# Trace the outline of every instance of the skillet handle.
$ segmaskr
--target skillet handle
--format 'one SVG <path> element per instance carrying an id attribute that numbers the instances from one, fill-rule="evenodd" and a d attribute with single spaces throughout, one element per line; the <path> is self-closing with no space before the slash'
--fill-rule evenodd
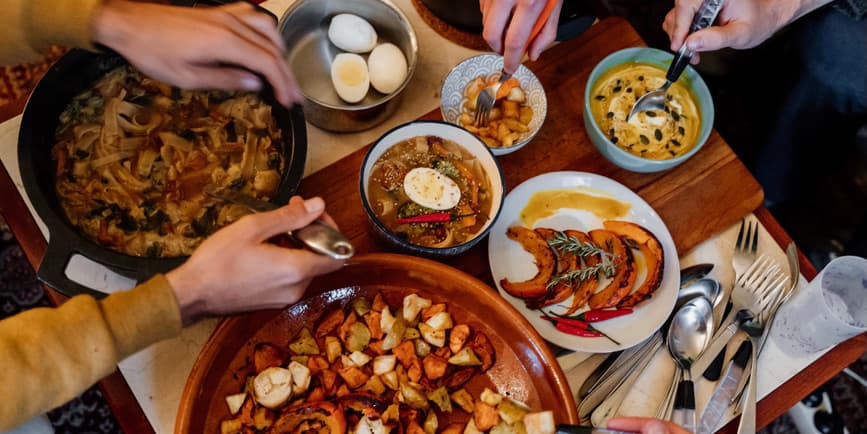
<path id="1" fill-rule="evenodd" d="M 38 279 L 47 285 L 66 296 L 71 297 L 82 294 L 86 295 L 90 295 L 97 299 L 101 299 L 107 296 L 108 294 L 87 287 L 68 278 L 65 271 L 73 255 L 79 252 L 66 240 L 57 239 L 53 236 L 46 249 L 46 252 L 39 267 L 37 274 Z"/>

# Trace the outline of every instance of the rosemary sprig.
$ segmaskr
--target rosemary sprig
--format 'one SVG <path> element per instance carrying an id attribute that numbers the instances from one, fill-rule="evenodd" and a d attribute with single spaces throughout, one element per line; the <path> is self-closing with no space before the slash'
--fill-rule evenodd
<path id="1" fill-rule="evenodd" d="M 570 253 L 582 257 L 597 255 L 603 257 L 612 255 L 600 247 L 593 244 L 583 242 L 577 238 L 569 235 L 561 231 L 556 231 L 553 238 L 548 241 L 548 245 L 553 249 L 566 253 Z"/>
<path id="2" fill-rule="evenodd" d="M 563 283 L 569 285 L 586 280 L 597 275 L 600 271 L 607 277 L 613 277 L 616 271 L 615 269 L 616 265 L 613 261 L 607 260 L 603 260 L 603 261 L 593 266 L 572 270 L 566 272 L 555 276 L 548 282 L 547 289 L 551 289 L 558 284 Z"/>
<path id="3" fill-rule="evenodd" d="M 601 258 L 600 262 L 593 266 L 568 271 L 552 278 L 547 285 L 547 289 L 551 289 L 558 284 L 563 283 L 570 285 L 586 280 L 597 275 L 601 272 L 607 277 L 613 277 L 616 272 L 617 261 L 618 257 L 600 247 L 588 242 L 583 242 L 577 238 L 569 235 L 561 231 L 557 231 L 554 236 L 547 242 L 551 248 L 561 252 L 573 254 L 580 257 L 597 256 Z"/>

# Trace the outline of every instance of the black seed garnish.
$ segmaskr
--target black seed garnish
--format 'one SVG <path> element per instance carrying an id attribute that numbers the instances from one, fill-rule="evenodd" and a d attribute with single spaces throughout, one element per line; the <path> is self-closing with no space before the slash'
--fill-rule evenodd
<path id="1" fill-rule="evenodd" d="M 612 136 L 614 136 L 614 130 L 612 127 L 609 131 L 609 135 Z"/>
<path id="2" fill-rule="evenodd" d="M 669 143 L 665 145 L 665 149 L 670 149 L 670 143 Z"/>
<path id="3" fill-rule="evenodd" d="M 671 95 L 667 95 L 666 97 L 668 101 L 671 101 L 673 98 L 673 96 Z"/>
<path id="4" fill-rule="evenodd" d="M 597 95 L 596 94 L 595 99 L 599 101 L 603 101 L 605 100 L 605 96 L 601 95 Z"/>
<path id="5" fill-rule="evenodd" d="M 611 142 L 615 144 L 618 143 L 619 140 L 618 137 L 614 136 L 612 136 L 610 140 L 611 140 Z"/>
<path id="6" fill-rule="evenodd" d="M 670 108 L 668 106 L 664 106 L 664 109 L 663 109 L 666 113 L 670 113 Z"/>
<path id="7" fill-rule="evenodd" d="M 619 86 L 620 86 L 622 82 L 619 78 L 616 82 L 616 85 Z"/>
<path id="8" fill-rule="evenodd" d="M 641 136 L 640 134 L 640 140 L 642 144 L 647 145 L 649 144 L 649 138 L 646 136 L 642 134 Z"/>
<path id="9" fill-rule="evenodd" d="M 658 142 L 662 140 L 662 133 L 660 129 L 655 129 L 654 132 L 654 136 Z"/>
<path id="10" fill-rule="evenodd" d="M 628 93 L 632 93 L 633 89 L 630 87 L 626 89 L 627 94 Z"/>
<path id="11" fill-rule="evenodd" d="M 678 128 L 678 133 L 682 135 L 685 135 L 685 131 L 684 127 L 680 126 Z"/>
<path id="12" fill-rule="evenodd" d="M 672 118 L 677 122 L 679 121 L 681 116 L 677 112 L 673 111 L 671 113 Z"/>
<path id="13" fill-rule="evenodd" d="M 674 156 L 675 155 L 676 155 L 675 151 L 669 150 L 670 155 Z"/>
<path id="14" fill-rule="evenodd" d="M 616 93 L 622 90 L 622 87 L 619 85 L 613 88 L 613 92 Z"/>
<path id="15" fill-rule="evenodd" d="M 631 144 L 626 147 L 631 150 L 632 150 L 635 145 L 636 144 Z"/>
<path id="16" fill-rule="evenodd" d="M 614 113 L 612 112 L 607 112 L 606 117 L 609 119 L 613 119 L 614 117 Z"/>
<path id="17" fill-rule="evenodd" d="M 671 143 L 678 147 L 682 146 L 680 145 L 682 144 L 678 141 L 674 139 L 673 140 L 672 138 Z"/>
<path id="18" fill-rule="evenodd" d="M 649 117 L 655 117 L 658 115 L 653 111 L 646 111 L 646 115 Z"/>
<path id="19" fill-rule="evenodd" d="M 640 75 L 636 78 L 640 81 L 643 81 L 644 80 L 644 76 L 642 75 Z"/>
<path id="20" fill-rule="evenodd" d="M 648 150 L 644 149 L 640 151 L 641 154 L 645 154 L 647 151 Z"/>

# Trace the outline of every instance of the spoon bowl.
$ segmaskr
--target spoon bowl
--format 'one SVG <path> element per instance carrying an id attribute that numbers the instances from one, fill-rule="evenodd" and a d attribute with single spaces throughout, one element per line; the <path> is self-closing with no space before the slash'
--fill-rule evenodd
<path id="1" fill-rule="evenodd" d="M 672 421 L 692 432 L 696 426 L 694 388 L 691 372 L 691 365 L 704 350 L 710 341 L 714 331 L 713 308 L 710 301 L 703 296 L 699 296 L 684 304 L 676 313 L 668 330 L 667 341 L 669 352 L 678 365 L 682 373 L 682 378 L 677 387 Z"/>
<path id="2" fill-rule="evenodd" d="M 715 308 L 721 303 L 724 293 L 721 285 L 717 280 L 706 278 L 696 280 L 681 288 L 678 294 L 678 298 L 674 310 L 676 312 L 687 303 L 698 297 L 702 297 L 711 303 L 711 307 Z"/>

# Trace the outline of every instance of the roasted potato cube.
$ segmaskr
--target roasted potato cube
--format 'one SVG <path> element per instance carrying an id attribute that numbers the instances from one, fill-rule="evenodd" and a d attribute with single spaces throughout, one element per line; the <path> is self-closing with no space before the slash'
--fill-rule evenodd
<path id="1" fill-rule="evenodd" d="M 426 409 L 428 406 L 428 400 L 424 394 L 421 386 L 415 383 L 405 382 L 401 382 L 399 389 L 400 391 L 400 397 L 404 403 L 415 409 Z"/>
<path id="2" fill-rule="evenodd" d="M 463 126 L 468 125 L 472 125 L 474 122 L 474 116 L 468 112 L 462 112 L 459 118 L 459 123 Z"/>
<path id="3" fill-rule="evenodd" d="M 466 425 L 464 429 L 463 434 L 482 434 L 482 433 L 476 426 L 473 418 L 471 418 Z"/>
<path id="4" fill-rule="evenodd" d="M 392 404 L 387 407 L 386 411 L 382 413 L 381 418 L 384 423 L 388 423 L 391 421 L 395 421 L 399 420 L 399 406 L 396 404 Z"/>
<path id="5" fill-rule="evenodd" d="M 222 421 L 220 426 L 221 434 L 237 434 L 242 432 L 243 427 L 242 422 L 238 419 L 233 419 L 227 420 Z"/>
<path id="6" fill-rule="evenodd" d="M 381 312 L 384 310 L 388 308 L 388 307 L 379 291 L 374 297 L 371 308 L 373 311 L 382 313 Z"/>
<path id="7" fill-rule="evenodd" d="M 518 118 L 521 123 L 525 125 L 529 125 L 532 120 L 534 114 L 532 108 L 529 106 L 522 106 L 519 110 L 519 116 Z"/>
<path id="8" fill-rule="evenodd" d="M 503 115 L 502 110 L 498 107 L 494 106 L 496 107 L 491 108 L 490 112 L 489 113 L 489 120 L 494 121 L 499 120 L 501 119 Z"/>
<path id="9" fill-rule="evenodd" d="M 500 143 L 495 139 L 488 137 L 480 137 L 481 140 L 489 147 L 493 147 L 495 148 L 500 147 Z"/>
<path id="10" fill-rule="evenodd" d="M 448 367 L 448 361 L 434 354 L 428 354 L 423 360 L 424 372 L 428 379 L 432 380 L 436 380 L 443 377 Z"/>
<path id="11" fill-rule="evenodd" d="M 382 375 L 394 370 L 397 358 L 395 355 L 383 355 L 376 357 L 373 361 L 373 373 L 376 375 Z"/>
<path id="12" fill-rule="evenodd" d="M 368 328 L 363 323 L 355 322 L 350 326 L 346 341 L 346 347 L 348 351 L 355 352 L 363 351 L 368 345 L 371 338 L 371 334 Z"/>
<path id="13" fill-rule="evenodd" d="M 254 349 L 254 366 L 257 373 L 261 372 L 270 367 L 280 367 L 283 363 L 284 355 L 280 350 L 271 344 L 263 343 L 258 343 Z"/>
<path id="14" fill-rule="evenodd" d="M 526 95 L 522 88 L 516 86 L 511 88 L 506 100 L 520 103 L 524 103 L 526 100 Z"/>
<path id="15" fill-rule="evenodd" d="M 345 396 L 349 395 L 351 392 L 347 385 L 348 384 L 341 384 L 339 388 L 337 390 L 335 394 L 335 396 L 339 398 Z"/>
<path id="16" fill-rule="evenodd" d="M 353 367 L 345 367 L 339 370 L 338 373 L 343 380 L 350 389 L 356 389 L 362 386 L 369 380 L 369 376 L 357 367 L 351 366 Z"/>
<path id="17" fill-rule="evenodd" d="M 501 420 L 498 424 L 491 428 L 488 434 L 517 434 L 512 430 L 512 426 L 508 424 Z"/>
<path id="18" fill-rule="evenodd" d="M 472 413 L 474 406 L 474 401 L 472 397 L 465 389 L 461 388 L 450 395 L 451 399 L 463 410 L 468 413 Z"/>
<path id="19" fill-rule="evenodd" d="M 323 388 L 321 387 L 317 387 L 312 389 L 306 398 L 306 402 L 316 402 L 325 400 L 326 396 Z"/>
<path id="20" fill-rule="evenodd" d="M 302 364 L 307 365 L 308 362 L 310 358 L 310 356 L 302 355 L 297 355 L 295 356 L 291 356 L 290 358 L 290 362 L 294 361 Z"/>
<path id="21" fill-rule="evenodd" d="M 418 315 L 422 309 L 432 306 L 432 301 L 418 296 L 417 294 L 410 294 L 404 297 L 402 307 L 403 317 L 407 322 L 412 323 L 416 321 Z"/>
<path id="22" fill-rule="evenodd" d="M 477 372 L 476 368 L 472 367 L 467 367 L 458 370 L 454 372 L 447 377 L 444 382 L 445 385 L 448 389 L 453 390 L 461 387 Z"/>
<path id="23" fill-rule="evenodd" d="M 368 351 L 375 355 L 383 355 L 388 351 L 384 349 L 384 340 L 376 340 L 371 342 L 368 346 Z"/>
<path id="24" fill-rule="evenodd" d="M 497 405 L 497 409 L 501 418 L 505 421 L 510 424 L 516 423 L 522 420 L 529 411 L 526 407 L 510 399 L 505 398 Z M 529 430 L 529 426 L 527 426 L 528 432 Z M 525 425 L 527 425 L 525 420 Z"/>
<path id="25" fill-rule="evenodd" d="M 319 356 L 308 356 L 306 365 L 310 370 L 313 375 L 323 370 L 329 369 L 330 365 L 328 361 L 325 357 Z"/>
<path id="26" fill-rule="evenodd" d="M 274 417 L 272 412 L 268 409 L 263 407 L 258 407 L 255 411 L 253 415 L 253 427 L 257 430 L 261 431 L 271 427 L 274 422 Z"/>
<path id="27" fill-rule="evenodd" d="M 476 330 L 474 333 L 472 338 L 467 345 L 482 361 L 482 367 L 481 365 L 482 372 L 487 371 L 493 364 L 495 360 L 495 351 L 493 346 L 487 336 L 487 335 L 480 331 Z"/>
<path id="28" fill-rule="evenodd" d="M 293 396 L 299 396 L 307 391 L 309 387 L 311 378 L 311 371 L 308 367 L 297 362 L 293 361 L 288 366 L 289 371 L 292 373 L 292 384 Z"/>
<path id="29" fill-rule="evenodd" d="M 236 415 L 244 403 L 247 396 L 247 392 L 241 392 L 243 393 L 234 394 L 226 396 L 225 399 L 231 415 Z"/>
<path id="30" fill-rule="evenodd" d="M 330 363 L 334 363 L 339 357 L 342 353 L 342 346 L 338 338 L 331 336 L 326 336 L 325 339 L 326 353 L 327 361 Z"/>
<path id="31" fill-rule="evenodd" d="M 485 388 L 480 395 L 480 399 L 485 403 L 493 407 L 495 407 L 500 404 L 503 399 L 503 396 L 493 391 L 488 388 Z"/>
<path id="32" fill-rule="evenodd" d="M 476 402 L 473 411 L 473 419 L 477 428 L 481 431 L 487 431 L 499 423 L 500 418 L 496 408 L 483 402 Z"/>
<path id="33" fill-rule="evenodd" d="M 404 333 L 403 339 L 405 340 L 409 340 L 418 339 L 420 336 L 418 329 L 414 328 L 407 328 Z"/>
<path id="34" fill-rule="evenodd" d="M 304 327 L 300 332 L 297 339 L 288 345 L 292 352 L 298 355 L 319 355 L 319 348 L 313 336 L 308 328 Z"/>
<path id="35" fill-rule="evenodd" d="M 433 346 L 437 347 L 441 347 L 445 345 L 446 334 L 446 330 L 437 330 L 430 326 L 425 323 L 419 323 L 419 330 L 423 339 L 428 343 Z"/>
<path id="36" fill-rule="evenodd" d="M 384 394 L 386 390 L 386 386 L 385 385 L 379 376 L 374 375 L 369 379 L 362 389 L 364 391 L 368 391 L 378 396 Z"/>
<path id="37" fill-rule="evenodd" d="M 424 323 L 436 330 L 445 330 L 449 329 L 453 327 L 453 323 L 451 315 L 447 312 L 441 312 L 434 315 Z"/>
<path id="38" fill-rule="evenodd" d="M 403 434 L 426 434 L 424 430 L 415 419 L 409 421 L 409 422 L 406 426 L 405 433 Z"/>
<path id="39" fill-rule="evenodd" d="M 320 338 L 327 335 L 333 331 L 345 321 L 345 315 L 342 309 L 337 309 L 329 314 L 321 321 L 316 329 L 316 337 Z"/>
<path id="40" fill-rule="evenodd" d="M 337 382 L 337 373 L 330 370 L 326 370 L 319 373 L 320 384 L 323 386 L 326 396 L 332 396 L 335 391 Z"/>
<path id="41" fill-rule="evenodd" d="M 371 310 L 371 311 L 364 315 L 364 320 L 367 325 L 371 335 L 371 339 L 382 339 L 384 333 L 381 326 L 381 313 L 376 311 Z"/>
<path id="42" fill-rule="evenodd" d="M 360 351 L 353 351 L 349 356 L 356 367 L 362 367 L 366 364 L 371 360 L 370 356 Z"/>
<path id="43" fill-rule="evenodd" d="M 464 324 L 460 324 L 452 328 L 449 337 L 449 348 L 452 353 L 458 353 L 463 347 L 470 334 L 470 330 L 468 325 Z"/>
<path id="44" fill-rule="evenodd" d="M 381 379 L 385 385 L 389 388 L 393 390 L 398 390 L 399 388 L 398 374 L 393 370 L 381 375 Z"/>
<path id="45" fill-rule="evenodd" d="M 465 347 L 460 351 L 450 358 L 449 358 L 448 362 L 455 365 L 462 366 L 478 366 L 482 364 L 482 363 L 473 351 L 469 347 Z"/>
<path id="46" fill-rule="evenodd" d="M 293 389 L 292 372 L 288 369 L 277 367 L 271 367 L 263 371 L 256 376 L 254 382 L 254 391 L 253 396 L 258 403 L 269 408 L 275 408 L 280 406 L 287 402 L 292 395 Z"/>
<path id="47" fill-rule="evenodd" d="M 370 311 L 372 306 L 370 301 L 363 297 L 359 297 L 355 299 L 350 303 L 351 309 L 360 317 L 362 317 Z"/>
<path id="48" fill-rule="evenodd" d="M 443 412 L 451 413 L 452 409 L 451 402 L 447 389 L 442 386 L 428 393 L 427 397 L 431 401 Z"/>
<path id="49" fill-rule="evenodd" d="M 520 114 L 519 103 L 513 101 L 506 100 L 502 102 L 503 118 L 519 118 Z"/>
<path id="50" fill-rule="evenodd" d="M 426 434 L 435 434 L 438 427 L 438 420 L 434 411 L 429 411 L 424 421 L 423 425 L 423 429 Z"/>
<path id="51" fill-rule="evenodd" d="M 458 424 L 450 424 L 442 430 L 440 434 L 462 434 L 464 430 L 464 425 Z"/>
<path id="52" fill-rule="evenodd" d="M 416 353 L 418 357 L 424 357 L 428 355 L 431 351 L 431 346 L 423 339 L 416 339 L 414 341 Z"/>
<path id="53" fill-rule="evenodd" d="M 372 419 L 365 415 L 359 421 L 350 434 L 387 434 L 391 430 L 384 426 L 384 421 L 380 418 L 374 418 Z"/>
<path id="54" fill-rule="evenodd" d="M 500 123 L 498 126 L 497 133 L 497 137 L 500 142 L 503 142 L 505 138 L 509 136 L 511 133 L 511 131 L 505 123 Z"/>
<path id="55" fill-rule="evenodd" d="M 411 366 L 407 370 L 407 376 L 411 381 L 415 382 L 419 382 L 421 379 L 423 374 L 421 361 L 417 358 L 413 360 Z"/>
<path id="56" fill-rule="evenodd" d="M 421 313 L 422 321 L 425 322 L 429 320 L 430 318 L 438 313 L 447 311 L 447 307 L 445 303 L 437 303 L 439 304 L 434 304 L 427 308 L 423 309 Z"/>
<path id="57" fill-rule="evenodd" d="M 523 133 L 529 131 L 528 127 L 517 119 L 507 118 L 503 122 L 511 131 L 516 132 Z"/>
<path id="58" fill-rule="evenodd" d="M 554 434 L 556 431 L 556 425 L 554 420 L 553 411 L 542 411 L 544 412 L 529 413 L 523 416 L 523 423 L 526 430 L 526 434 Z"/>
<path id="59" fill-rule="evenodd" d="M 408 368 L 412 365 L 413 361 L 417 359 L 415 352 L 414 345 L 412 341 L 404 341 L 399 345 L 391 350 L 393 353 L 404 367 Z"/>

